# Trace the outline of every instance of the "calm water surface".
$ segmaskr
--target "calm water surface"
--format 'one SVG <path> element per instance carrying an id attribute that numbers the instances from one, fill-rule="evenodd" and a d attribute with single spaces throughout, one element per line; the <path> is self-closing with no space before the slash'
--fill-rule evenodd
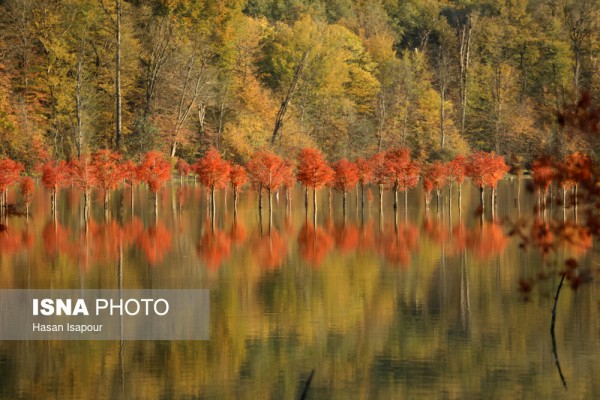
<path id="1" fill-rule="evenodd" d="M 312 207 L 306 220 L 301 190 L 294 193 L 291 212 L 287 214 L 283 195 L 275 205 L 271 224 L 266 209 L 260 221 L 255 193 L 247 192 L 241 195 L 237 222 L 233 220 L 231 193 L 220 195 L 214 224 L 208 219 L 206 192 L 192 183 L 182 186 L 176 181 L 162 192 L 158 221 L 154 219 L 152 204 L 144 188 L 135 189 L 133 213 L 129 188 L 114 193 L 109 219 L 105 219 L 99 194 L 92 199 L 94 215 L 86 230 L 81 217 L 83 196 L 75 189 L 61 192 L 56 223 L 51 214 L 49 196 L 38 186 L 29 221 L 21 217 L 8 217 L 8 232 L 0 234 L 0 288 L 207 288 L 211 290 L 210 340 L 205 342 L 77 341 L 0 342 L 0 399 L 295 399 L 314 369 L 308 399 L 492 399 L 586 399 L 600 396 L 600 306 L 596 282 L 574 291 L 566 287 L 560 296 L 556 329 L 557 348 L 568 389 L 562 386 L 555 364 L 550 333 L 551 312 L 558 279 L 554 274 L 534 288 L 527 302 L 519 292 L 519 278 L 536 276 L 568 257 L 575 257 L 585 266 L 598 264 L 594 250 L 565 245 L 545 261 L 534 249 L 520 249 L 518 239 L 505 237 L 504 219 L 533 218 L 533 196 L 522 190 L 520 211 L 514 204 L 515 184 L 502 181 L 495 223 L 488 211 L 482 224 L 473 212 L 478 202 L 478 192 L 465 184 L 462 213 L 445 198 L 426 212 L 420 191 L 411 192 L 407 211 L 401 206 L 395 219 L 387 193 L 383 216 L 379 215 L 377 195 L 372 208 L 360 216 L 354 196 L 349 196 L 349 213 L 343 221 L 340 198 L 335 194 L 330 215 L 326 191 L 321 194 L 316 227 L 312 220 Z M 553 214 L 562 219 L 562 212 L 556 207 Z M 574 218 L 570 209 L 565 217 Z"/>

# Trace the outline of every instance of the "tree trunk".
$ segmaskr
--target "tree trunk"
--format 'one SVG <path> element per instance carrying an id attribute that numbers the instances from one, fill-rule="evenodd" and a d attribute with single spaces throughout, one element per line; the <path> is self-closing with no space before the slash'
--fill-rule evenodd
<path id="1" fill-rule="evenodd" d="M 361 212 L 364 212 L 364 183 L 361 182 L 360 187 L 361 185 Z"/>
<path id="2" fill-rule="evenodd" d="M 316 188 L 317 187 L 313 188 L 313 199 L 314 217 L 314 218 L 316 222 L 317 212 L 317 190 Z"/>
<path id="3" fill-rule="evenodd" d="M 153 193 L 154 201 L 154 210 L 155 220 L 157 220 L 158 216 L 158 193 L 156 192 Z"/>
<path id="4" fill-rule="evenodd" d="M 305 186 L 305 210 L 308 210 L 308 186 Z"/>
<path id="5" fill-rule="evenodd" d="M 77 75 L 75 95 L 76 123 L 76 133 L 77 155 L 79 159 L 82 153 L 83 143 L 83 134 L 82 97 L 83 75 L 83 51 L 85 43 L 85 39 L 82 39 L 81 43 L 81 47 L 78 53 L 77 64 Z"/>
<path id="6" fill-rule="evenodd" d="M 258 192 L 258 203 L 259 213 L 262 209 L 262 185 L 259 185 Z"/>
<path id="7" fill-rule="evenodd" d="M 379 184 L 379 209 L 381 213 L 383 209 L 383 185 L 381 184 Z"/>
<path id="8" fill-rule="evenodd" d="M 116 23 L 115 27 L 116 34 L 115 49 L 116 53 L 115 60 L 116 58 L 115 66 L 116 70 L 115 83 L 116 113 L 116 141 L 115 146 L 117 151 L 120 151 L 121 146 L 122 126 L 122 107 L 121 84 L 121 28 L 122 6 L 121 0 L 116 0 L 115 4 L 116 18 Z"/>
<path id="9" fill-rule="evenodd" d="M 86 221 L 88 220 L 89 210 L 89 190 L 85 189 L 87 190 L 84 190 L 84 220 Z"/>
<path id="10" fill-rule="evenodd" d="M 271 188 L 268 188 L 267 191 L 268 195 L 269 213 L 270 215 L 272 212 L 272 195 Z"/>
<path id="11" fill-rule="evenodd" d="M 214 218 L 216 210 L 215 197 L 215 190 L 214 186 L 212 187 L 211 188 L 211 207 L 213 218 Z"/>
<path id="12" fill-rule="evenodd" d="M 484 189 L 482 185 L 479 189 L 480 193 L 480 203 L 482 214 L 485 208 L 484 205 Z"/>
<path id="13" fill-rule="evenodd" d="M 104 202 L 104 209 L 105 213 L 108 212 L 109 196 L 109 192 L 110 191 L 106 190 L 104 192 L 104 198 L 103 196 Z"/>
<path id="14" fill-rule="evenodd" d="M 238 192 L 237 187 L 234 187 L 233 189 L 233 193 L 234 211 L 234 220 L 236 219 L 237 215 L 237 208 L 238 196 Z"/>
<path id="15" fill-rule="evenodd" d="M 459 65 L 460 67 L 460 101 L 461 105 L 460 126 L 460 132 L 464 135 L 465 131 L 466 119 L 468 84 L 468 78 L 470 59 L 470 46 L 472 34 L 472 20 L 470 15 L 462 29 L 460 35 Z"/>
<path id="16" fill-rule="evenodd" d="M 298 64 L 295 70 L 293 78 L 285 98 L 282 102 L 279 110 L 277 114 L 274 128 L 270 143 L 273 147 L 279 131 L 283 126 L 284 120 L 288 105 L 291 101 L 294 94 L 300 77 L 307 61 L 309 50 L 306 50 L 303 54 L 301 59 Z"/>
<path id="17" fill-rule="evenodd" d="M 345 219 L 346 213 L 346 190 L 344 190 L 343 193 L 343 215 Z"/>
<path id="18" fill-rule="evenodd" d="M 397 188 L 398 187 L 394 186 L 393 191 L 393 209 L 396 210 L 397 210 L 398 205 L 396 204 L 398 203 Z"/>
<path id="19" fill-rule="evenodd" d="M 134 196 L 135 192 L 134 191 L 134 184 L 132 181 L 130 185 L 131 210 L 131 214 L 133 217 L 134 211 L 135 200 Z"/>

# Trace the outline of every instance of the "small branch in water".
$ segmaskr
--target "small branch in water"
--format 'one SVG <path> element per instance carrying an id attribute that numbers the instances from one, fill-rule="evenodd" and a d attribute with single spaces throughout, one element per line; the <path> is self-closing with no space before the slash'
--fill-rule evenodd
<path id="1" fill-rule="evenodd" d="M 313 369 L 310 374 L 305 384 L 302 392 L 299 399 L 301 400 L 305 400 L 307 397 L 309 389 L 315 370 L 316 369 Z"/>
<path id="2" fill-rule="evenodd" d="M 559 297 L 563 284 L 566 275 L 563 273 L 555 295 L 554 303 L 552 311 L 551 329 L 550 330 L 552 341 L 552 348 L 556 366 L 561 379 L 563 385 L 566 390 L 567 388 L 567 384 L 561 368 L 557 350 L 555 331 L 555 327 L 557 307 Z"/>

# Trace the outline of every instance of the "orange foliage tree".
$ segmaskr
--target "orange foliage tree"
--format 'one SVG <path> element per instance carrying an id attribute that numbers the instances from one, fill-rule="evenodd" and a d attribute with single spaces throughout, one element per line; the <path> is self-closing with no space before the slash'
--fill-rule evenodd
<path id="1" fill-rule="evenodd" d="M 424 171 L 423 176 L 423 188 L 425 197 L 425 201 L 426 209 L 429 209 L 430 204 L 432 196 L 432 192 L 434 188 L 434 183 L 427 171 Z"/>
<path id="2" fill-rule="evenodd" d="M 98 187 L 103 191 L 104 201 L 104 206 L 105 214 L 108 210 L 108 204 L 111 192 L 117 187 L 122 178 L 122 170 L 120 166 L 121 155 L 119 153 L 106 149 L 102 149 L 93 154 L 92 159 L 93 173 Z"/>
<path id="3" fill-rule="evenodd" d="M 134 189 L 137 183 L 140 179 L 139 174 L 139 168 L 132 160 L 127 160 L 120 164 L 121 173 L 121 177 L 125 182 L 130 189 L 130 193 L 131 211 L 133 215 L 134 209 Z"/>
<path id="4" fill-rule="evenodd" d="M 579 152 L 575 152 L 566 157 L 558 166 L 558 178 L 563 190 L 563 206 L 566 206 L 566 191 L 571 188 L 573 188 L 575 193 L 575 201 L 577 201 L 577 193 L 579 184 L 589 182 L 592 176 L 592 163 L 591 158 L 587 155 Z"/>
<path id="5" fill-rule="evenodd" d="M 334 173 L 322 154 L 319 150 L 312 148 L 305 148 L 299 153 L 298 157 L 297 178 L 306 187 L 305 196 L 305 207 L 308 208 L 308 189 L 313 188 L 313 204 L 315 218 L 317 213 L 317 200 L 316 191 L 332 180 Z"/>
<path id="6" fill-rule="evenodd" d="M 194 167 L 195 172 L 197 173 L 202 184 L 210 189 L 211 197 L 211 208 L 214 216 L 216 209 L 214 198 L 215 190 L 225 188 L 229 179 L 230 163 L 222 158 L 218 151 L 214 147 L 210 147 L 204 156 L 198 160 Z"/>
<path id="7" fill-rule="evenodd" d="M 547 197 L 549 188 L 556 175 L 556 171 L 552 162 L 546 158 L 542 158 L 533 162 L 531 169 L 532 171 L 533 181 L 536 192 L 538 203 L 538 208 L 546 207 Z"/>
<path id="8" fill-rule="evenodd" d="M 394 200 L 393 206 L 395 211 L 398 207 L 397 200 L 397 192 L 402 191 L 405 195 L 405 207 L 407 204 L 407 190 L 415 186 L 418 182 L 420 169 L 418 165 L 410 159 L 410 150 L 406 148 L 399 148 L 388 151 L 385 155 L 384 160 L 384 172 L 388 185 L 392 188 Z"/>
<path id="9" fill-rule="evenodd" d="M 34 187 L 34 182 L 32 178 L 28 177 L 24 177 L 21 181 L 20 190 L 21 195 L 26 207 L 26 212 L 27 218 L 29 215 L 29 206 L 32 199 Z"/>
<path id="10" fill-rule="evenodd" d="M 378 188 L 379 198 L 379 209 L 382 213 L 383 203 L 383 190 L 385 185 L 387 181 L 387 175 L 385 165 L 384 163 L 385 159 L 385 152 L 380 152 L 375 154 L 368 160 L 372 173 L 372 182 L 377 184 Z"/>
<path id="11" fill-rule="evenodd" d="M 57 161 L 50 161 L 42 166 L 42 183 L 47 189 L 51 191 L 51 200 L 52 210 L 55 215 L 56 212 L 58 190 L 66 185 L 69 179 L 68 168 L 67 164 L 63 161 L 55 162 Z"/>
<path id="12" fill-rule="evenodd" d="M 373 165 L 370 161 L 363 158 L 359 157 L 355 162 L 357 170 L 361 192 L 361 210 L 364 210 L 364 206 L 365 188 L 373 179 Z"/>
<path id="13" fill-rule="evenodd" d="M 147 184 L 154 197 L 154 202 L 155 216 L 158 212 L 158 192 L 160 188 L 164 186 L 165 182 L 171 178 L 171 165 L 161 152 L 155 151 L 148 151 L 145 155 L 138 168 L 138 175 L 139 179 Z"/>
<path id="14" fill-rule="evenodd" d="M 268 151 L 260 151 L 255 153 L 247 164 L 248 175 L 260 192 L 263 188 L 268 192 L 269 212 L 272 212 L 272 192 L 278 189 L 283 183 L 288 167 L 285 161 L 277 155 Z M 259 201 L 259 208 L 262 206 L 261 201 Z"/>
<path id="15" fill-rule="evenodd" d="M 243 186 L 248 180 L 247 176 L 246 171 L 243 166 L 237 165 L 232 165 L 230 171 L 230 175 L 229 177 L 231 186 L 233 191 L 234 209 L 234 219 L 237 215 L 238 192 L 240 192 Z"/>
<path id="16" fill-rule="evenodd" d="M 427 169 L 427 174 L 433 185 L 433 187 L 436 191 L 436 197 L 437 207 L 439 208 L 440 197 L 442 188 L 446 185 L 447 181 L 447 173 L 448 169 L 447 165 L 440 161 L 436 161 L 430 165 Z"/>
<path id="17" fill-rule="evenodd" d="M 291 211 L 291 195 L 290 190 L 295 186 L 297 181 L 296 174 L 294 170 L 294 165 L 290 161 L 286 160 L 286 168 L 283 174 L 284 175 L 282 184 L 285 190 L 286 207 L 286 211 Z"/>
<path id="18" fill-rule="evenodd" d="M 192 167 L 184 160 L 180 158 L 176 162 L 175 166 L 180 178 L 180 183 L 182 183 L 184 177 L 186 177 L 187 178 L 192 171 Z"/>
<path id="19" fill-rule="evenodd" d="M 90 201 L 90 193 L 92 189 L 96 184 L 96 176 L 94 173 L 94 169 L 88 156 L 83 155 L 78 159 L 74 159 L 68 164 L 71 181 L 74 183 L 84 192 L 84 218 L 87 219 L 89 211 Z"/>
<path id="20" fill-rule="evenodd" d="M 508 171 L 508 167 L 504 161 L 504 158 L 492 152 L 491 153 L 483 152 L 476 152 L 471 154 L 468 160 L 466 170 L 467 174 L 472 180 L 475 186 L 479 188 L 480 192 L 480 200 L 482 211 L 484 208 L 484 189 L 489 186 L 493 189 L 492 199 L 495 200 L 497 183 Z"/>
<path id="21" fill-rule="evenodd" d="M 355 188 L 359 180 L 359 174 L 357 165 L 345 159 L 341 159 L 333 165 L 334 173 L 335 171 L 334 184 L 335 188 L 342 193 L 343 199 L 343 214 L 346 215 L 346 195 L 348 191 Z"/>
<path id="22" fill-rule="evenodd" d="M 7 197 L 7 193 L 8 187 L 18 182 L 21 173 L 24 169 L 23 164 L 12 160 L 9 158 L 0 159 L 0 214 L 3 213 L 6 206 Z"/>
<path id="23" fill-rule="evenodd" d="M 459 155 L 447 164 L 447 176 L 449 192 L 449 199 L 450 205 L 452 202 L 452 189 L 453 183 L 456 183 L 458 187 L 458 202 L 459 208 L 461 207 L 462 197 L 462 185 L 465 179 L 466 173 L 466 167 L 467 161 L 465 157 Z"/>

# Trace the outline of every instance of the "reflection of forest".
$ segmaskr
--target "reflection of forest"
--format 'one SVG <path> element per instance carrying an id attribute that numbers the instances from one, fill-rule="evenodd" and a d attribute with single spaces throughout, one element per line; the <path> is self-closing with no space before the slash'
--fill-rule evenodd
<path id="1" fill-rule="evenodd" d="M 206 195 L 200 188 L 174 185 L 163 190 L 159 220 L 155 222 L 149 196 L 141 189 L 135 195 L 135 215 L 126 207 L 112 209 L 108 221 L 95 214 L 86 227 L 80 215 L 80 196 L 70 191 L 61 197 L 59 220 L 53 222 L 43 196 L 35 196 L 31 219 L 8 219 L 8 231 L 0 233 L 0 285 L 5 288 L 68 287 L 117 288 L 120 278 L 124 287 L 211 288 L 211 340 L 206 342 L 9 342 L 0 343 L 1 398 L 294 398 L 307 375 L 315 368 L 310 398 L 550 398 L 564 391 L 554 368 L 548 331 L 553 292 L 557 283 L 553 276 L 543 281 L 526 303 L 517 292 L 520 277 L 535 275 L 568 256 L 592 264 L 589 246 L 566 246 L 544 260 L 538 251 L 520 249 L 518 239 L 505 236 L 504 218 L 516 213 L 508 196 L 500 195 L 497 220 L 486 214 L 482 220 L 445 202 L 427 212 L 415 196 L 406 213 L 401 208 L 397 217 L 386 211 L 381 217 L 375 209 L 360 216 L 350 195 L 348 218 L 334 205 L 333 216 L 325 206 L 316 223 L 306 220 L 299 191 L 291 213 L 277 206 L 271 222 L 259 219 L 253 193 L 243 194 L 237 219 L 220 211 L 213 222 L 207 218 Z M 594 378 L 598 373 L 600 310 L 593 295 L 595 283 L 574 292 L 565 289 L 559 303 L 557 333 L 562 366 L 569 380 L 568 398 L 583 398 L 597 388 Z M 465 211 L 478 201 L 475 191 L 463 199 Z M 115 194 L 129 205 L 127 190 Z M 534 199 L 524 196 L 522 210 Z"/>

